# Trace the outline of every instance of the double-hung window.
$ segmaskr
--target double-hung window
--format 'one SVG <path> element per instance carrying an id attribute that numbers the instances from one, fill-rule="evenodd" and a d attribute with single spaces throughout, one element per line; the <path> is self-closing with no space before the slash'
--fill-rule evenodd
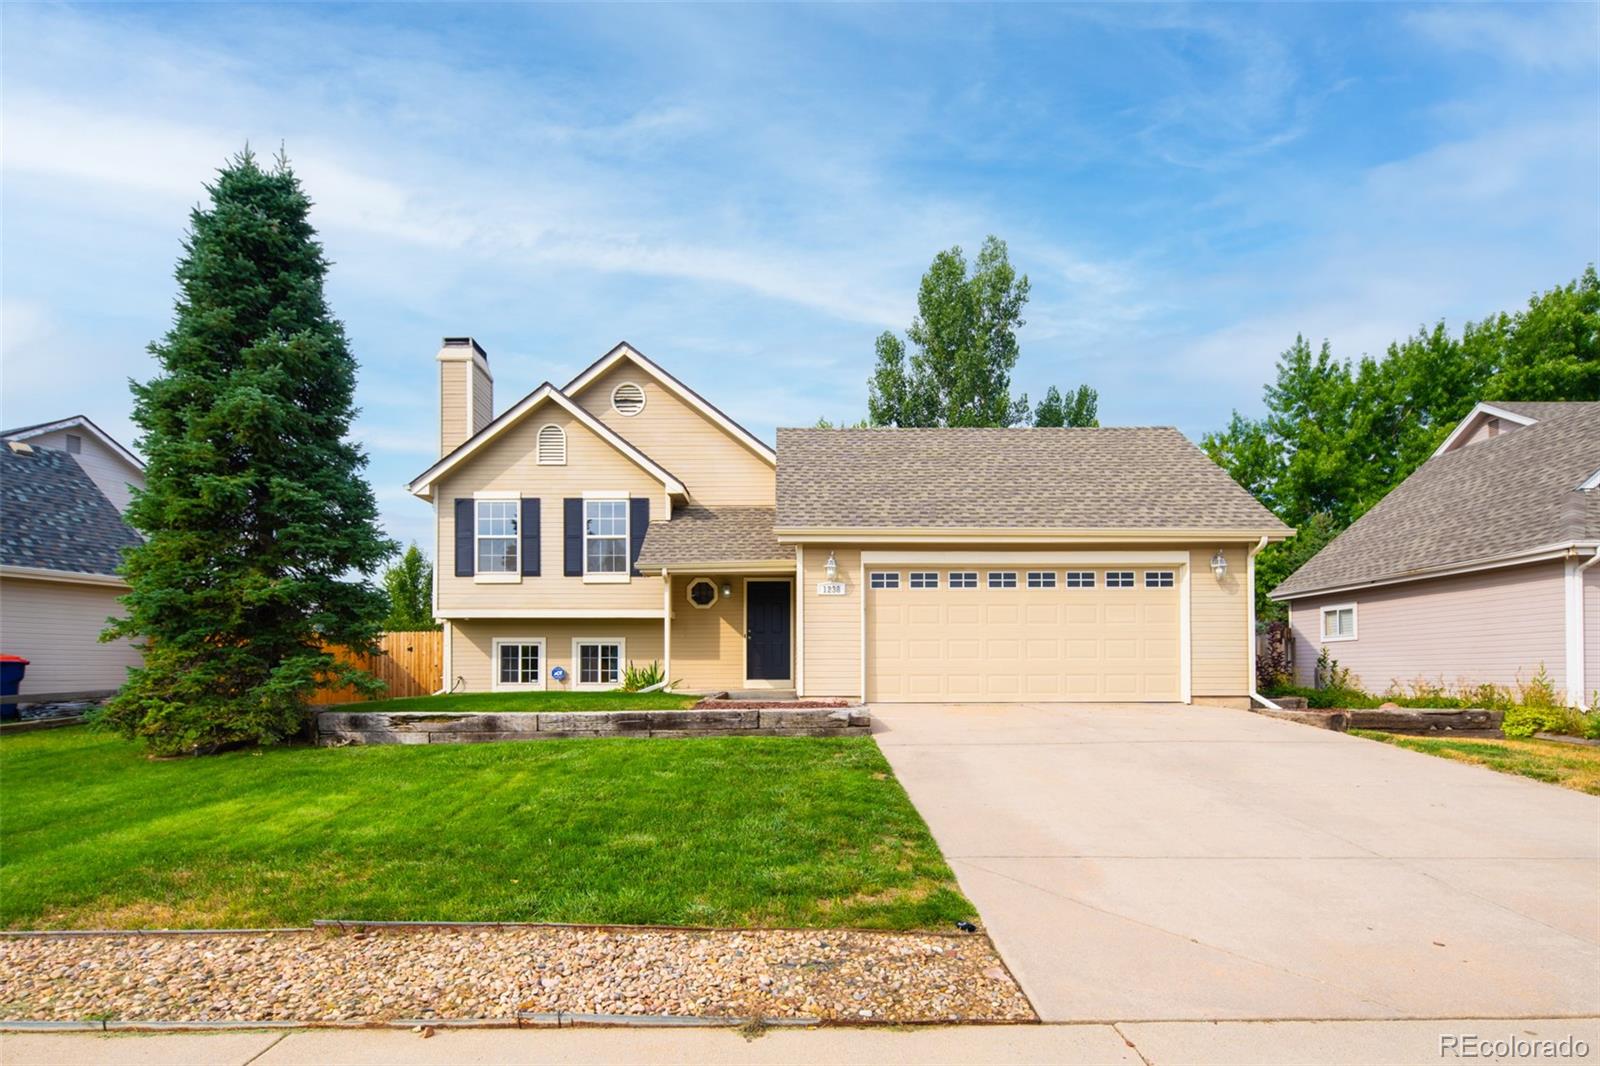
<path id="1" fill-rule="evenodd" d="M 574 642 L 574 661 L 577 673 L 576 688 L 614 688 L 622 683 L 623 642 L 619 640 L 580 640 Z"/>
<path id="2" fill-rule="evenodd" d="M 628 571 L 629 505 L 628 499 L 585 499 L 584 504 L 585 513 L 584 532 L 585 575 L 617 575 L 625 579 Z"/>
<path id="3" fill-rule="evenodd" d="M 912 571 L 909 575 L 909 585 L 911 589 L 939 589 L 939 575 L 937 571 L 920 572 Z"/>
<path id="4" fill-rule="evenodd" d="M 1106 588 L 1134 588 L 1134 573 L 1130 571 L 1106 571 Z"/>
<path id="5" fill-rule="evenodd" d="M 544 689 L 544 644 L 543 640 L 497 639 L 494 643 L 496 673 L 493 688 L 497 690 Z"/>
<path id="6" fill-rule="evenodd" d="M 1322 642 L 1348 641 L 1356 639 L 1356 604 L 1346 604 L 1321 608 L 1322 632 Z"/>
<path id="7" fill-rule="evenodd" d="M 478 574 L 517 574 L 519 570 L 519 517 L 520 501 L 516 499 L 485 499 L 476 501 L 476 553 Z"/>

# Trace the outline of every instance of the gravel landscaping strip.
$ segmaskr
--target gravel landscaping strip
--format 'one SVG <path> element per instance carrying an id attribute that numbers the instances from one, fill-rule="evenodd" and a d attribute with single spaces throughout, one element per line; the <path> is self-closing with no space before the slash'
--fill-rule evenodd
<path id="1" fill-rule="evenodd" d="M 0 939 L 0 1016 L 6 1019 L 156 1021 L 293 1021 L 310 1023 L 415 1019 L 513 1019 L 520 1013 L 802 1018 L 847 1022 L 1035 1021 L 1032 1009 L 985 936 L 857 931 L 607 929 L 530 927 L 286 931 L 255 934 L 24 936 Z"/>

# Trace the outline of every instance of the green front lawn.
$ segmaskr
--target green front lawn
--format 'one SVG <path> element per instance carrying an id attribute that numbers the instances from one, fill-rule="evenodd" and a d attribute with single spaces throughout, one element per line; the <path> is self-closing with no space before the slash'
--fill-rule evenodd
<path id="1" fill-rule="evenodd" d="M 973 915 L 924 825 L 874 744 L 865 738 L 716 738 L 661 740 L 572 740 L 450 745 L 266 749 L 168 761 L 150 761 L 136 745 L 81 727 L 0 737 L 0 923 L 9 928 L 297 926 L 315 919 L 483 920 L 759 926 L 940 928 Z"/>
<path id="2" fill-rule="evenodd" d="M 332 710 L 390 713 L 407 712 L 477 712 L 481 713 L 658 710 L 686 709 L 698 702 L 700 696 L 666 693 L 634 693 L 619 691 L 547 691 L 471 693 L 401 698 L 333 705 Z"/>
<path id="3" fill-rule="evenodd" d="M 1600 796 L 1600 747 L 1531 739 L 1467 738 L 1449 739 L 1427 736 L 1400 735 L 1366 730 L 1349 730 L 1353 734 L 1416 751 L 1483 766 L 1501 772 L 1523 776 Z"/>

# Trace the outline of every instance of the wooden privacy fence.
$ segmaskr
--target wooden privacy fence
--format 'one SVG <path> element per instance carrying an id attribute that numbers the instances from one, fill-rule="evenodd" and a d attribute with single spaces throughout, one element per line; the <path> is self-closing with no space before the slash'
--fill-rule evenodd
<path id="1" fill-rule="evenodd" d="M 358 665 L 386 683 L 388 689 L 374 698 L 381 699 L 428 695 L 442 687 L 443 631 L 387 632 L 378 641 L 378 654 L 371 656 L 352 655 L 344 648 L 332 649 L 338 659 Z M 311 699 L 313 704 L 336 704 L 356 702 L 367 699 L 350 686 L 334 689 L 319 689 Z"/>

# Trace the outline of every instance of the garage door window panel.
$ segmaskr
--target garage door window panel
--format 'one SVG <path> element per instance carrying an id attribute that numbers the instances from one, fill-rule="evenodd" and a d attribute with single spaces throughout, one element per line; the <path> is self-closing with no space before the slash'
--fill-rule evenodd
<path id="1" fill-rule="evenodd" d="M 1174 587 L 1174 571 L 1145 571 L 1144 576 L 1144 583 L 1146 588 L 1169 588 Z"/>
<path id="2" fill-rule="evenodd" d="M 1017 587 L 1017 573 L 1012 571 L 990 571 L 988 575 L 988 587 L 992 589 L 1013 589 Z"/>
<path id="3" fill-rule="evenodd" d="M 869 586 L 874 589 L 898 589 L 900 585 L 900 574 L 896 572 L 888 572 L 877 571 L 869 573 Z"/>
<path id="4" fill-rule="evenodd" d="M 1106 588 L 1134 588 L 1134 571 L 1108 571 L 1106 575 Z"/>
<path id="5" fill-rule="evenodd" d="M 1065 577 L 1066 587 L 1070 589 L 1094 589 L 1097 585 L 1096 573 L 1092 571 L 1067 571 Z"/>
<path id="6" fill-rule="evenodd" d="M 949 587 L 953 589 L 976 589 L 978 585 L 978 573 L 974 571 L 952 571 L 949 576 Z"/>
<path id="7" fill-rule="evenodd" d="M 1027 587 L 1031 589 L 1052 589 L 1056 587 L 1057 579 L 1056 573 L 1052 571 L 1030 571 L 1027 575 Z"/>
<path id="8" fill-rule="evenodd" d="M 927 590 L 940 588 L 939 573 L 932 571 L 922 572 L 912 571 L 909 575 L 909 588 Z"/>

